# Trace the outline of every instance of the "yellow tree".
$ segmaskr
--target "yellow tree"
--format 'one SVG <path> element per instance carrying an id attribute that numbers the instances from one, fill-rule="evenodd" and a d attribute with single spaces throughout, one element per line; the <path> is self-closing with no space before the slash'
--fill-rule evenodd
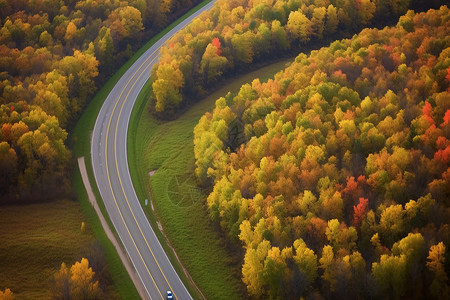
<path id="1" fill-rule="evenodd" d="M 375 3 L 370 0 L 361 0 L 360 3 L 360 8 L 358 12 L 359 13 L 361 25 L 368 25 L 371 20 L 376 10 L 376 6 Z"/>
<path id="2" fill-rule="evenodd" d="M 71 291 L 70 293 L 73 299 L 96 299 L 100 296 L 101 292 L 98 281 L 94 281 L 94 277 L 95 273 L 89 265 L 87 258 L 82 258 L 80 262 L 76 262 L 70 269 L 70 279 Z"/>
<path id="3" fill-rule="evenodd" d="M 61 74 L 67 77 L 67 85 L 69 89 L 69 93 L 73 95 L 71 106 L 69 109 L 74 116 L 81 108 L 89 95 L 95 91 L 95 85 L 94 78 L 98 76 L 98 65 L 99 63 L 95 56 L 88 52 L 81 52 L 75 49 L 73 56 L 67 56 L 55 63 L 54 68 Z"/>
<path id="4" fill-rule="evenodd" d="M 0 291 L 0 300 L 13 300 L 14 298 L 13 292 L 10 289 L 6 288 L 4 292 L 2 291 Z"/>
<path id="5" fill-rule="evenodd" d="M 131 6 L 126 6 L 126 7 L 119 9 L 118 16 L 119 14 L 119 19 L 125 29 L 126 37 L 135 37 L 139 31 L 141 31 L 143 28 L 141 12 L 137 9 Z"/>
<path id="6" fill-rule="evenodd" d="M 69 270 L 64 261 L 61 265 L 60 270 L 54 274 L 54 275 L 53 298 L 58 299 L 70 299 L 70 275 Z"/>
<path id="7" fill-rule="evenodd" d="M 170 12 L 172 7 L 172 0 L 162 0 L 160 6 L 160 11 L 165 14 Z"/>
<path id="8" fill-rule="evenodd" d="M 445 271 L 445 256 L 446 248 L 442 241 L 436 245 L 431 246 L 429 253 L 428 260 L 426 264 L 429 270 L 435 274 L 434 280 L 430 286 L 431 293 L 435 298 L 440 299 L 448 299 L 449 295 L 448 277 Z"/>
<path id="9" fill-rule="evenodd" d="M 332 34 L 336 32 L 339 22 L 339 20 L 337 14 L 337 9 L 331 4 L 330 4 L 327 9 L 326 18 L 325 30 L 326 34 Z"/>
<path id="10" fill-rule="evenodd" d="M 252 32 L 246 31 L 244 34 L 234 33 L 231 39 L 231 43 L 235 52 L 235 55 L 237 62 L 250 63 L 253 61 L 254 54 L 253 45 L 254 36 Z"/>
<path id="11" fill-rule="evenodd" d="M 66 32 L 64 38 L 67 44 L 70 44 L 76 35 L 77 33 L 77 29 L 76 25 L 72 22 L 69 22 L 68 27 L 67 25 Z"/>
<path id="12" fill-rule="evenodd" d="M 246 284 L 248 292 L 252 295 L 258 298 L 262 296 L 264 291 L 263 284 L 263 263 L 271 246 L 269 241 L 265 240 L 258 245 L 256 249 L 251 248 L 247 250 L 244 259 L 244 263 L 242 267 L 243 282 Z"/>
<path id="13" fill-rule="evenodd" d="M 204 74 L 204 78 L 206 78 L 206 83 L 213 81 L 217 77 L 221 75 L 225 66 L 226 66 L 228 62 L 227 58 L 220 55 L 220 43 L 214 43 L 216 44 L 211 43 L 207 46 L 205 51 L 202 57 L 201 64 L 200 72 Z"/>
<path id="14" fill-rule="evenodd" d="M 286 28 L 291 35 L 295 39 L 300 39 L 300 41 L 304 43 L 308 42 L 312 34 L 312 23 L 302 12 L 298 11 L 294 11 L 289 14 L 288 22 Z"/>
<path id="15" fill-rule="evenodd" d="M 320 39 L 324 38 L 323 37 L 323 33 L 325 28 L 325 24 L 324 22 L 327 11 L 325 7 L 315 7 L 313 13 L 313 17 L 311 21 L 312 22 L 313 30 L 314 34 Z"/>
<path id="16" fill-rule="evenodd" d="M 304 241 L 301 238 L 294 241 L 293 245 L 295 250 L 295 254 L 293 257 L 296 264 L 298 268 L 306 278 L 306 287 L 313 283 L 317 276 L 318 267 L 317 262 L 317 257 L 313 250 L 309 249 Z"/>
<path id="17" fill-rule="evenodd" d="M 155 108 L 157 112 L 160 112 L 176 108 L 182 100 L 182 96 L 180 90 L 184 84 L 184 78 L 183 74 L 180 69 L 178 61 L 173 59 L 168 63 L 163 63 L 159 64 L 156 74 L 158 79 L 152 83 L 153 90 L 156 98 L 156 104 Z"/>

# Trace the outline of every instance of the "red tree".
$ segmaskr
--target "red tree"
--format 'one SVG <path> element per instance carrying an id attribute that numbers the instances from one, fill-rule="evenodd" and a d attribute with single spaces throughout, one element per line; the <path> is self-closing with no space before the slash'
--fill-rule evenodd
<path id="1" fill-rule="evenodd" d="M 354 213 L 353 222 L 352 222 L 355 227 L 359 227 L 361 224 L 367 212 L 368 204 L 368 199 L 361 197 L 359 199 L 359 204 L 355 206 L 354 207 Z"/>
<path id="2" fill-rule="evenodd" d="M 217 48 L 217 55 L 221 55 L 222 50 L 221 49 L 221 44 L 218 38 L 214 38 L 211 43 Z"/>
<path id="3" fill-rule="evenodd" d="M 427 101 L 425 101 L 425 104 L 423 108 L 423 114 L 425 118 L 429 121 L 431 125 L 434 124 L 434 121 L 431 115 L 432 111 L 432 109 L 431 104 Z"/>

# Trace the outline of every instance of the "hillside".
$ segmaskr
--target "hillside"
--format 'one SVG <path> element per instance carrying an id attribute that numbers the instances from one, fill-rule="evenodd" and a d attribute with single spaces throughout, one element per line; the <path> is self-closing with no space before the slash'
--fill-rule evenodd
<path id="1" fill-rule="evenodd" d="M 338 41 L 309 55 L 300 54 L 291 65 L 264 84 L 257 79 L 241 87 L 237 95 L 230 94 L 217 100 L 215 109 L 202 117 L 194 131 L 196 173 L 201 183 L 212 188 L 206 202 L 211 217 L 227 235 L 230 243 L 241 246 L 243 251 L 242 279 L 250 295 L 259 298 L 314 298 L 320 295 L 335 298 L 405 297 L 410 298 L 448 298 L 449 251 L 450 147 L 450 29 L 449 8 L 444 7 L 416 15 L 412 10 L 403 15 L 396 26 L 383 29 L 366 29 L 352 38 Z"/>

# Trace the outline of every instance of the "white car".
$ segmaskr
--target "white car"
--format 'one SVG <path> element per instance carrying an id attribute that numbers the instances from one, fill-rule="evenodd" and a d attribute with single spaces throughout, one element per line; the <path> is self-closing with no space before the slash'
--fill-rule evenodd
<path id="1" fill-rule="evenodd" d="M 175 299 L 173 297 L 172 291 L 171 293 L 170 289 L 168 292 L 167 290 L 167 295 L 166 299 L 169 300 Z"/>

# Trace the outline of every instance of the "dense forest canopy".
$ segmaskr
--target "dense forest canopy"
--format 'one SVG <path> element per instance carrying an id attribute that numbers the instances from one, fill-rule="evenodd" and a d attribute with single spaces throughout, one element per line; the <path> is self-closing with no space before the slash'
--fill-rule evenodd
<path id="1" fill-rule="evenodd" d="M 159 64 L 154 67 L 151 77 L 154 94 L 149 97 L 153 104 L 153 111 L 162 118 L 171 118 L 180 107 L 185 107 L 198 99 L 213 87 L 223 75 L 242 71 L 252 64 L 275 58 L 287 53 L 298 53 L 300 49 L 307 47 L 312 43 L 339 36 L 350 36 L 366 26 L 378 26 L 388 23 L 395 24 L 396 19 L 410 8 L 438 7 L 446 2 L 437 0 L 414 0 L 258 0 L 219 0 L 211 10 L 203 14 L 183 30 L 177 33 L 166 46 L 162 48 Z"/>
<path id="2" fill-rule="evenodd" d="M 236 95 L 229 94 L 217 100 L 215 109 L 201 118 L 194 131 L 196 174 L 204 186 L 213 185 L 207 200 L 207 206 L 211 217 L 227 235 L 231 244 L 242 247 L 243 253 L 242 278 L 250 295 L 259 298 L 316 298 L 319 294 L 327 298 L 347 299 L 364 298 L 449 298 L 450 193 L 450 11 L 445 5 L 439 9 L 417 14 L 410 10 L 400 18 L 396 26 L 382 29 L 365 29 L 353 38 L 337 41 L 308 55 L 300 54 L 290 66 L 263 84 L 259 79 L 243 86 Z"/>
<path id="3" fill-rule="evenodd" d="M 98 83 L 102 83 L 146 40 L 165 26 L 168 21 L 172 20 L 200 1 L 196 0 L 175 1 L 171 0 L 131 0 L 121 1 L 85 0 L 81 1 L 71 0 L 0 0 L 0 196 L 0 202 L 40 198 L 49 199 L 55 195 L 69 192 L 71 153 L 66 146 L 67 130 L 73 127 L 82 110 L 97 88 Z"/>

